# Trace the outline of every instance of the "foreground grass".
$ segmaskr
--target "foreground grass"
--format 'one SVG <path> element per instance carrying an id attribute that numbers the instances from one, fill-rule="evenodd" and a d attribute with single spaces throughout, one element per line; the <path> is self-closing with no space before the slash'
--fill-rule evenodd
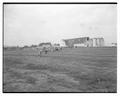
<path id="1" fill-rule="evenodd" d="M 88 49 L 79 48 L 75 49 L 65 49 L 60 52 L 58 52 L 50 53 L 41 57 L 38 56 L 36 51 L 30 49 L 28 50 L 7 51 L 5 51 L 4 56 L 4 65 L 3 63 L 4 72 L 3 91 L 6 92 L 116 92 L 117 79 L 116 74 L 117 70 L 116 65 L 117 62 L 116 57 L 116 49 L 110 48 L 112 49 L 100 49 L 102 48 L 94 49 Z"/>

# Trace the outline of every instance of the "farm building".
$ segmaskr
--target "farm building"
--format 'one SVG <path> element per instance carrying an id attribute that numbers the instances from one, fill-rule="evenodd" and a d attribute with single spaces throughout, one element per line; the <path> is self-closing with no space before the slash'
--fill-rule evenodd
<path id="1" fill-rule="evenodd" d="M 61 48 L 60 44 L 53 44 L 52 48 L 53 46 L 53 51 L 57 51 L 61 50 Z"/>
<path id="2" fill-rule="evenodd" d="M 45 42 L 47 43 L 40 43 L 38 47 L 45 48 L 43 47 L 48 48 L 52 47 L 52 44 L 50 42 Z"/>
<path id="3" fill-rule="evenodd" d="M 104 38 L 92 38 L 86 37 L 82 37 L 80 38 L 66 39 L 62 40 L 64 41 L 66 46 L 69 47 L 100 47 L 104 46 Z"/>

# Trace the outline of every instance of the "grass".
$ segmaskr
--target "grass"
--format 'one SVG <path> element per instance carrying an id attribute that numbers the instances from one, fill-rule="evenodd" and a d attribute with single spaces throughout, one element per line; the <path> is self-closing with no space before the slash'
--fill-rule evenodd
<path id="1" fill-rule="evenodd" d="M 4 68 L 3 74 L 4 78 L 3 79 L 3 91 L 6 92 L 113 92 L 117 92 L 117 49 L 115 48 L 76 48 L 72 49 L 66 48 L 61 51 L 57 52 L 51 52 L 41 57 L 38 56 L 38 51 L 32 49 L 18 50 L 20 49 L 11 51 L 7 50 L 4 51 L 4 57 L 3 70 Z"/>

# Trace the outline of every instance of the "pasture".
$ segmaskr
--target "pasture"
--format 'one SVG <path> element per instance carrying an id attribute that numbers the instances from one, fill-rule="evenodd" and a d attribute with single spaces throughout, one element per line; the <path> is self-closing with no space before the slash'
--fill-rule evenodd
<path id="1" fill-rule="evenodd" d="M 63 48 L 63 50 L 54 52 L 50 52 L 46 54 L 41 57 L 38 55 L 38 51 L 33 49 L 26 49 L 20 50 L 22 49 L 10 50 L 4 50 L 3 63 L 3 92 L 116 92 L 117 84 L 117 48 L 109 48 L 105 47 L 107 48 Z"/>

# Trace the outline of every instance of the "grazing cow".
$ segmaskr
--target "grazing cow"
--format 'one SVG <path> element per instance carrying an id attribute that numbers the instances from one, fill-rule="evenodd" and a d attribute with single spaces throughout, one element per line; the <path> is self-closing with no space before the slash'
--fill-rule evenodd
<path id="1" fill-rule="evenodd" d="M 38 47 L 37 49 L 39 52 L 39 56 L 42 56 L 42 54 L 48 54 L 49 51 L 51 51 L 50 48 L 44 47 Z"/>
<path id="2" fill-rule="evenodd" d="M 45 54 L 49 53 L 47 52 L 50 51 L 50 47 L 52 46 L 50 42 L 46 42 L 48 43 L 40 43 L 38 47 L 39 52 L 40 56 L 44 53 Z"/>
<path id="3" fill-rule="evenodd" d="M 37 49 L 39 50 L 39 54 L 41 57 L 43 53 L 46 54 L 48 53 L 48 51 L 46 47 L 41 48 Z"/>

